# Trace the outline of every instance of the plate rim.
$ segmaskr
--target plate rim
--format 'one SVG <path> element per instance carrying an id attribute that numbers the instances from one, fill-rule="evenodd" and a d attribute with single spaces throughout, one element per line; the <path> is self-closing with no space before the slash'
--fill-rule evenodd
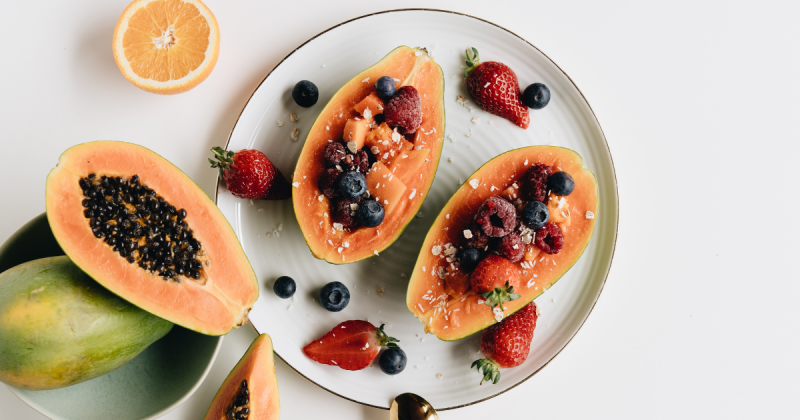
<path id="1" fill-rule="evenodd" d="M 582 328 L 591 315 L 603 291 L 609 276 L 613 264 L 618 236 L 619 224 L 619 189 L 613 157 L 604 131 L 597 116 L 586 97 L 571 77 L 551 58 L 540 49 L 524 38 L 509 29 L 487 20 L 465 13 L 442 9 L 428 8 L 401 8 L 397 9 L 388 9 L 355 17 L 330 27 L 316 34 L 292 50 L 269 71 L 253 90 L 242 107 L 228 135 L 224 148 L 226 151 L 230 144 L 233 133 L 239 122 L 244 111 L 249 104 L 256 92 L 276 69 L 293 54 L 315 39 L 339 27 L 355 21 L 373 16 L 397 12 L 419 11 L 426 12 L 446 13 L 471 18 L 498 28 L 508 33 L 529 45 L 540 53 L 556 67 L 569 81 L 575 88 L 588 107 L 599 129 L 611 162 L 611 171 L 614 183 L 616 216 L 610 260 L 599 291 L 589 311 L 575 332 L 555 354 L 537 370 L 508 388 L 481 399 L 467 403 L 443 408 L 436 408 L 437 411 L 453 410 L 470 406 L 489 400 L 513 389 L 533 377 L 551 362 L 567 347 Z M 319 384 L 302 373 L 288 362 L 275 351 L 275 355 L 299 375 L 320 388 L 343 399 L 365 406 L 389 411 L 389 408 L 366 403 L 340 394 Z M 220 189 L 220 178 L 217 176 L 214 194 L 214 202 L 217 206 Z M 247 322 L 257 334 L 261 334 L 251 321 Z"/>

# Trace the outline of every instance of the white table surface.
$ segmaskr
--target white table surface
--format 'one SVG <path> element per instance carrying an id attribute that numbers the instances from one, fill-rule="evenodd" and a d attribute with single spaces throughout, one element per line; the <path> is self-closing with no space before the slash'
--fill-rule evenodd
<path id="1" fill-rule="evenodd" d="M 177 96 L 158 96 L 137 89 L 122 77 L 110 53 L 113 29 L 128 0 L 60 1 L 5 2 L 0 18 L 0 35 L 4 41 L 0 68 L 1 198 L 0 243 L 44 208 L 44 180 L 61 152 L 74 144 L 97 139 L 129 140 L 153 149 L 180 167 L 211 195 L 217 174 L 206 163 L 210 146 L 222 146 L 244 102 L 265 74 L 289 52 L 313 35 L 350 18 L 387 8 L 434 7 L 467 13 L 496 23 L 531 41 L 564 69 L 587 97 L 605 131 L 617 169 L 621 209 L 617 251 L 609 279 L 591 317 L 567 348 L 533 379 L 494 399 L 466 408 L 441 413 L 441 419 L 485 419 L 498 412 L 509 418 L 574 419 L 597 418 L 799 418 L 800 340 L 796 302 L 800 292 L 800 274 L 789 266 L 800 250 L 800 200 L 796 175 L 800 112 L 798 2 L 673 1 L 669 2 L 605 1 L 502 2 L 418 1 L 369 2 L 342 0 L 334 7 L 324 0 L 301 6 L 297 2 L 207 0 L 221 27 L 221 54 L 212 75 L 194 90 Z M 277 366 L 283 419 L 331 418 L 387 419 L 388 412 L 345 401 L 311 384 L 279 361 Z M 186 402 L 162 418 L 170 420 L 201 419 L 221 381 L 256 335 L 248 326 L 228 335 L 206 383 Z M 0 385 L 0 420 L 44 418 Z"/>

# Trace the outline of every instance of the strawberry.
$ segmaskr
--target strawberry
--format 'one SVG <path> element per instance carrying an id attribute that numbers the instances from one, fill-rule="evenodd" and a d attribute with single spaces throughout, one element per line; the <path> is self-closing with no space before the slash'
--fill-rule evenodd
<path id="1" fill-rule="evenodd" d="M 283 200 L 291 197 L 291 185 L 281 173 L 263 153 L 257 150 L 247 149 L 236 152 L 227 151 L 219 147 L 215 147 L 211 149 L 217 161 L 209 159 L 212 168 L 218 168 L 221 176 L 225 181 L 228 189 L 235 197 L 247 199 L 272 200 Z"/>
<path id="2" fill-rule="evenodd" d="M 472 291 L 485 297 L 485 304 L 493 308 L 499 305 L 501 310 L 504 310 L 503 302 L 517 299 L 521 296 L 514 292 L 514 288 L 519 286 L 520 281 L 518 269 L 507 259 L 494 254 L 490 254 L 483 259 L 472 272 L 470 276 L 470 284 Z"/>
<path id="3" fill-rule="evenodd" d="M 346 370 L 362 370 L 371 364 L 377 356 L 381 347 L 399 348 L 395 343 L 400 340 L 387 336 L 383 330 L 384 324 L 377 328 L 367 321 L 353 320 L 343 322 L 339 324 L 321 338 L 312 342 L 303 348 L 304 355 L 319 363 L 330 365 L 335 365 Z"/>
<path id="4" fill-rule="evenodd" d="M 500 380 L 499 368 L 508 368 L 517 366 L 523 363 L 528 356 L 538 316 L 538 312 L 535 302 L 530 303 L 502 321 L 484 330 L 481 339 L 481 350 L 486 359 L 476 360 L 470 367 L 475 367 L 484 375 L 481 382 L 490 381 L 495 384 Z"/>
<path id="5" fill-rule="evenodd" d="M 474 101 L 483 109 L 488 112 L 507 119 L 526 130 L 530 121 L 528 107 L 522 103 L 519 85 L 516 74 L 507 65 L 497 62 L 488 62 L 480 63 L 477 49 L 472 48 L 466 51 L 467 58 L 466 62 L 467 68 L 464 74 L 467 80 L 467 88 Z"/>

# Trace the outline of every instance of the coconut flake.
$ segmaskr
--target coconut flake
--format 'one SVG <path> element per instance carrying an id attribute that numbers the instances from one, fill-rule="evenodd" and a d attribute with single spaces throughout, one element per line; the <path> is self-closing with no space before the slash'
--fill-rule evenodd
<path id="1" fill-rule="evenodd" d="M 473 179 L 469 181 L 470 186 L 474 189 L 477 189 L 480 184 L 480 181 L 477 179 Z"/>
<path id="2" fill-rule="evenodd" d="M 471 239 L 473 236 L 471 230 L 467 229 L 466 228 L 463 232 L 464 237 L 467 239 Z"/>
<path id="3" fill-rule="evenodd" d="M 594 213 L 590 211 L 587 211 L 585 216 L 587 220 L 588 219 L 594 219 L 595 217 Z"/>

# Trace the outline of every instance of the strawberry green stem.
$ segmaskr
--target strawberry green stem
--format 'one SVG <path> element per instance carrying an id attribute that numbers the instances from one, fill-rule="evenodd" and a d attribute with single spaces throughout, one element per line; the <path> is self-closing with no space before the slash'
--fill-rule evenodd
<path id="1" fill-rule="evenodd" d="M 472 362 L 471 368 L 477 368 L 483 375 L 480 385 L 485 381 L 493 382 L 491 383 L 497 384 L 500 378 L 499 365 L 495 362 L 489 359 L 480 359 Z"/>
<path id="2" fill-rule="evenodd" d="M 505 310 L 502 302 L 508 301 L 512 301 L 520 298 L 521 297 L 518 293 L 514 293 L 514 288 L 507 281 L 503 287 L 499 287 L 489 292 L 480 294 L 485 298 L 485 304 L 493 308 L 499 305 L 501 310 Z"/>
<path id="3" fill-rule="evenodd" d="M 384 325 L 386 324 L 381 324 L 377 331 L 378 345 L 382 347 L 394 348 L 398 348 L 400 347 L 395 343 L 400 341 L 393 337 L 387 335 L 384 330 Z"/>
<path id="4" fill-rule="evenodd" d="M 210 158 L 208 160 L 211 164 L 211 168 L 219 168 L 219 176 L 222 177 L 224 176 L 224 170 L 228 170 L 233 163 L 234 152 L 225 150 L 220 147 L 213 147 L 211 150 L 214 154 L 217 161 Z"/>
<path id="5" fill-rule="evenodd" d="M 472 47 L 471 49 L 466 49 L 466 61 L 465 61 L 467 68 L 464 73 L 464 77 L 467 78 L 470 73 L 480 64 L 480 61 L 478 51 L 476 48 Z"/>

